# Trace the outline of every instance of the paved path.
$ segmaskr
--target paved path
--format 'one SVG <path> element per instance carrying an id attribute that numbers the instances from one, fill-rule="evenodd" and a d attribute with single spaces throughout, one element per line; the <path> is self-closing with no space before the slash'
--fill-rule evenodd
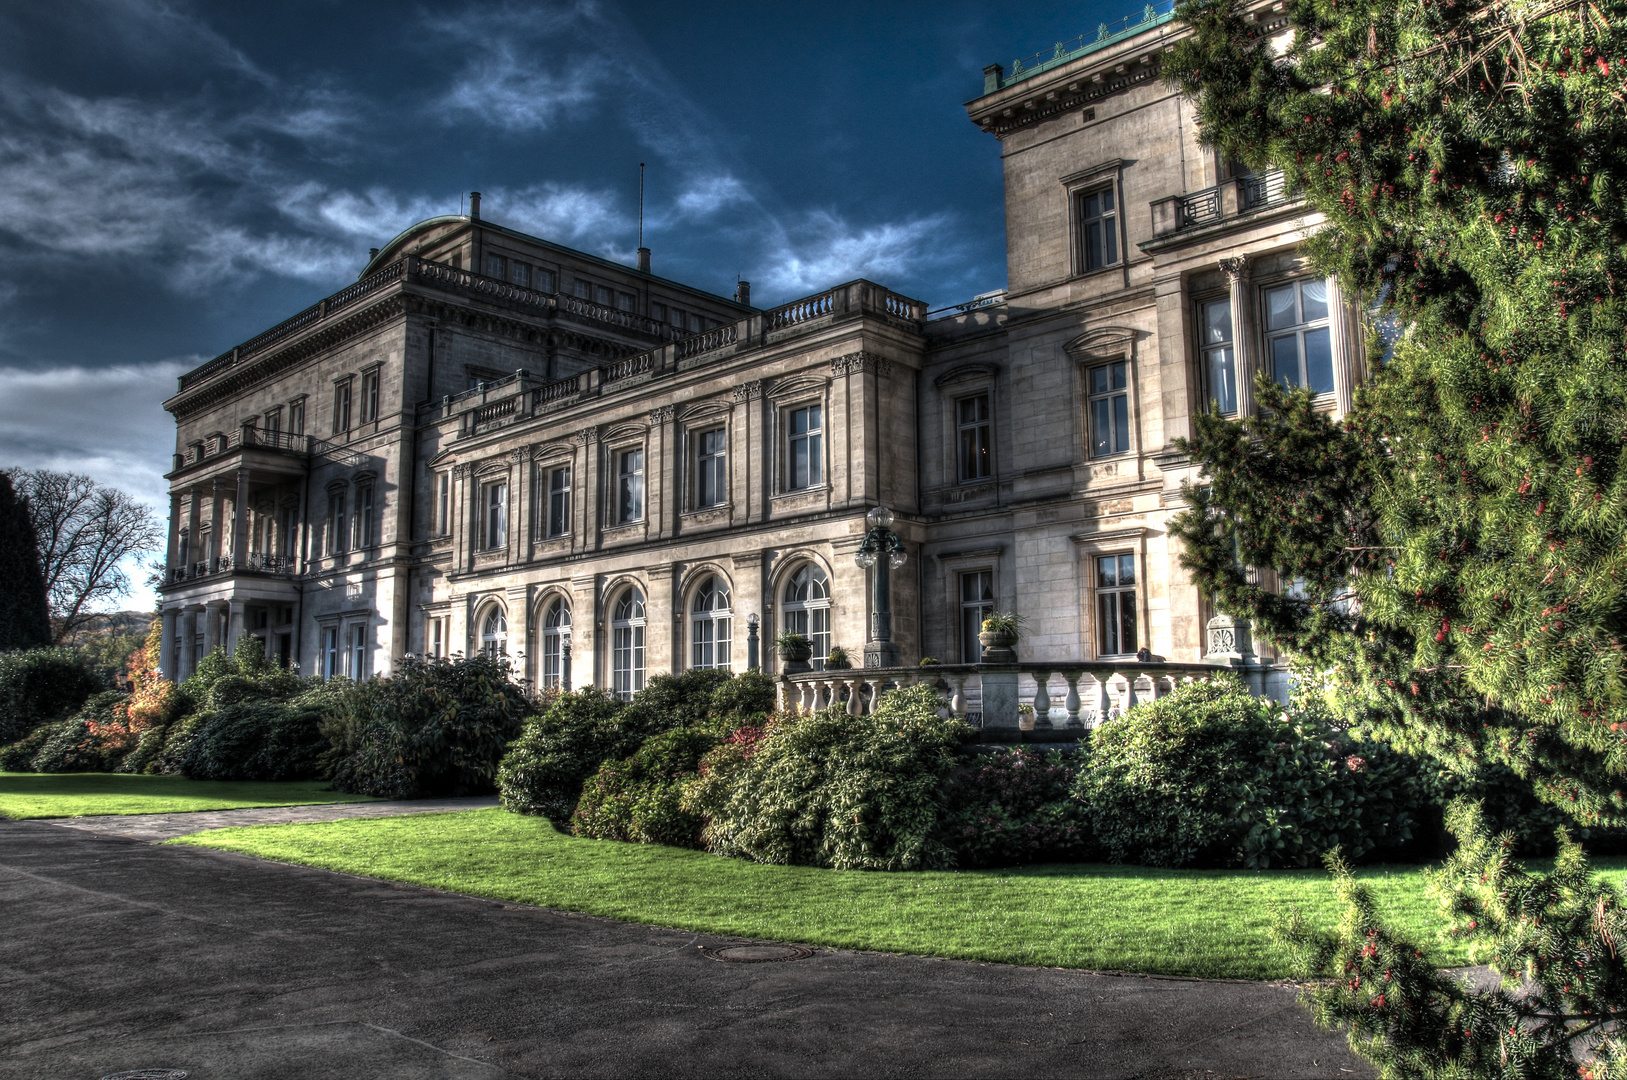
<path id="1" fill-rule="evenodd" d="M 57 826 L 154 843 L 197 832 L 240 825 L 278 824 L 454 811 L 500 805 L 496 796 L 452 799 L 388 801 L 304 805 L 140 815 L 107 815 L 69 818 L 33 819 Z"/>
<path id="2" fill-rule="evenodd" d="M 1335 1034 L 1317 1031 L 1290 988 L 1275 985 L 1129 977 L 825 950 L 791 963 L 722 964 L 700 950 L 728 939 L 514 906 L 189 847 L 158 847 L 36 821 L 0 824 L 0 1077 L 94 1080 L 115 1071 L 165 1067 L 187 1070 L 192 1080 L 477 1078 L 605 1075 L 842 1076 L 1356 1077 L 1372 1075 Z"/>

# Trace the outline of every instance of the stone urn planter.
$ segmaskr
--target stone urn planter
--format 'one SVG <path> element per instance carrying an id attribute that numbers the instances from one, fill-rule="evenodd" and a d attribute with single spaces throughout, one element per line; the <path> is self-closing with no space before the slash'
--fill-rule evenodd
<path id="1" fill-rule="evenodd" d="M 782 674 L 788 674 L 811 672 L 812 643 L 803 635 L 787 632 L 779 635 L 776 639 L 776 647 L 782 663 Z"/>
<path id="2" fill-rule="evenodd" d="M 1017 663 L 1015 649 L 1019 635 L 1014 631 L 980 632 L 979 641 L 982 647 L 981 663 Z"/>

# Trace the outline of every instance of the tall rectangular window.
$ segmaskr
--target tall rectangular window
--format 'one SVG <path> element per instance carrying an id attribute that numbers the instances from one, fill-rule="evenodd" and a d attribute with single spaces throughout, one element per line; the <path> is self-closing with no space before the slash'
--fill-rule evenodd
<path id="1" fill-rule="evenodd" d="M 787 472 L 787 489 L 794 490 L 816 486 L 821 483 L 822 469 L 822 406 L 812 405 L 790 411 L 788 419 Z"/>
<path id="2" fill-rule="evenodd" d="M 333 414 L 333 434 L 347 433 L 351 429 L 352 415 L 352 380 L 346 379 L 335 384 Z"/>
<path id="3" fill-rule="evenodd" d="M 1308 387 L 1316 394 L 1331 394 L 1334 390 L 1334 374 L 1326 279 L 1296 281 L 1262 290 L 1268 355 L 1273 379 L 1286 388 Z"/>
<path id="4" fill-rule="evenodd" d="M 305 431 L 305 401 L 301 399 L 289 404 L 289 414 L 288 431 L 291 436 L 298 437 L 303 436 Z"/>
<path id="5" fill-rule="evenodd" d="M 269 436 L 274 436 L 281 431 L 281 408 L 277 407 L 266 411 L 264 421 L 264 430 Z"/>
<path id="6" fill-rule="evenodd" d="M 364 549 L 373 547 L 375 543 L 374 501 L 374 487 L 370 484 L 357 486 L 354 509 L 354 526 L 356 541 L 356 547 Z"/>
<path id="7" fill-rule="evenodd" d="M 365 673 L 366 645 L 366 626 L 362 624 L 356 624 L 351 627 L 349 674 L 353 680 L 361 681 Z"/>
<path id="8" fill-rule="evenodd" d="M 1136 589 L 1134 556 L 1130 554 L 1096 556 L 1096 585 L 1098 620 L 1098 654 L 1103 656 L 1130 655 L 1138 651 Z"/>
<path id="9" fill-rule="evenodd" d="M 560 537 L 570 533 L 571 505 L 571 467 L 567 465 L 548 471 L 546 533 L 547 537 Z"/>
<path id="10" fill-rule="evenodd" d="M 292 560 L 297 554 L 299 514 L 297 506 L 285 506 L 282 511 L 282 523 L 280 529 L 283 544 L 281 554 L 286 558 Z"/>
<path id="11" fill-rule="evenodd" d="M 484 522 L 482 547 L 488 550 L 506 548 L 507 500 L 507 485 L 505 481 L 486 484 L 483 489 Z"/>
<path id="12" fill-rule="evenodd" d="M 1230 301 L 1228 297 L 1203 303 L 1200 310 L 1200 336 L 1208 399 L 1224 414 L 1236 413 L 1237 407 L 1237 393 L 1232 318 Z"/>
<path id="13" fill-rule="evenodd" d="M 337 627 L 323 628 L 322 635 L 322 677 L 326 680 L 331 679 L 340 673 L 339 632 Z"/>
<path id="14" fill-rule="evenodd" d="M 621 452 L 617 459 L 617 483 L 618 487 L 617 510 L 617 522 L 622 523 L 640 521 L 644 516 L 644 469 L 642 448 Z"/>
<path id="15" fill-rule="evenodd" d="M 963 483 L 986 479 L 992 474 L 990 402 L 987 392 L 960 399 L 957 403 L 958 459 L 958 479 Z"/>
<path id="16" fill-rule="evenodd" d="M 699 433 L 695 440 L 696 451 L 695 506 L 699 508 L 719 505 L 727 501 L 727 471 L 725 429 L 719 428 Z"/>
<path id="17" fill-rule="evenodd" d="M 513 261 L 510 267 L 510 279 L 513 284 L 523 288 L 530 288 L 530 276 L 529 267 L 525 262 Z"/>
<path id="18" fill-rule="evenodd" d="M 364 424 L 375 422 L 379 419 L 380 397 L 380 380 L 379 373 L 375 371 L 363 375 L 360 408 L 360 422 Z"/>
<path id="19" fill-rule="evenodd" d="M 325 531 L 325 555 L 336 555 L 344 553 L 346 549 L 346 518 L 345 493 L 341 491 L 330 492 L 327 527 Z"/>
<path id="20" fill-rule="evenodd" d="M 451 530 L 450 505 L 450 487 L 451 473 L 449 469 L 437 474 L 437 493 L 435 535 L 440 536 L 449 535 Z"/>
<path id="21" fill-rule="evenodd" d="M 1119 262 L 1117 216 L 1113 189 L 1109 187 L 1077 196 L 1077 211 L 1080 234 L 1079 243 L 1082 269 L 1088 271 L 1113 265 Z"/>
<path id="22" fill-rule="evenodd" d="M 447 654 L 446 620 L 441 617 L 431 617 L 426 628 L 426 650 L 429 656 L 436 658 L 445 658 Z"/>
<path id="23" fill-rule="evenodd" d="M 1088 402 L 1091 457 L 1103 457 L 1128 452 L 1130 444 L 1126 362 L 1121 361 L 1089 369 L 1088 375 Z"/>
<path id="24" fill-rule="evenodd" d="M 962 663 L 978 663 L 981 659 L 981 644 L 979 637 L 983 620 L 994 613 L 993 573 L 991 569 L 960 574 L 961 645 Z"/>

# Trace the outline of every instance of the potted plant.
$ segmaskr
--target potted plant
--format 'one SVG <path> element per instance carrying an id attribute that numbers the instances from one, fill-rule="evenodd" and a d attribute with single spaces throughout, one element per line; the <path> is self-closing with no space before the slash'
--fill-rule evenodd
<path id="1" fill-rule="evenodd" d="M 825 661 L 825 670 L 850 670 L 853 666 L 848 652 L 840 646 L 833 646 L 830 651 Z"/>
<path id="2" fill-rule="evenodd" d="M 812 645 L 808 638 L 801 634 L 787 630 L 779 633 L 775 639 L 775 646 L 783 663 L 782 672 L 788 674 L 811 671 L 810 659 L 812 654 Z"/>
<path id="3" fill-rule="evenodd" d="M 1008 612 L 995 612 L 982 621 L 979 639 L 983 652 L 982 663 L 1016 663 L 1015 646 L 1020 637 L 1021 619 L 1016 614 Z"/>

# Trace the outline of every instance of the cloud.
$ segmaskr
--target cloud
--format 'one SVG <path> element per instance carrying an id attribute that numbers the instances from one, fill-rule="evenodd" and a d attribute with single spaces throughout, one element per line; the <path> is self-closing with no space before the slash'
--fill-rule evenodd
<path id="1" fill-rule="evenodd" d="M 888 222 L 856 229 L 830 211 L 816 211 L 805 215 L 787 231 L 778 244 L 763 253 L 770 269 L 759 275 L 769 292 L 791 298 L 863 276 L 883 284 L 902 278 L 919 279 L 927 269 L 955 259 L 959 250 L 949 216 L 940 214 L 898 222 Z"/>
<path id="2" fill-rule="evenodd" d="M 730 174 L 720 174 L 694 177 L 689 180 L 685 189 L 674 202 L 680 216 L 699 218 L 707 217 L 730 205 L 749 203 L 753 201 L 741 180 Z"/>
<path id="3" fill-rule="evenodd" d="M 602 80 L 618 74 L 607 53 L 591 47 L 602 25 L 596 4 L 467 6 L 455 15 L 427 18 L 428 29 L 440 39 L 469 50 L 464 66 L 438 104 L 452 113 L 467 114 L 493 126 L 517 132 L 548 130 L 569 111 L 577 116 L 598 97 L 597 89 Z M 567 50 L 551 46 L 561 39 L 571 40 L 573 57 L 564 61 L 557 58 Z"/>

